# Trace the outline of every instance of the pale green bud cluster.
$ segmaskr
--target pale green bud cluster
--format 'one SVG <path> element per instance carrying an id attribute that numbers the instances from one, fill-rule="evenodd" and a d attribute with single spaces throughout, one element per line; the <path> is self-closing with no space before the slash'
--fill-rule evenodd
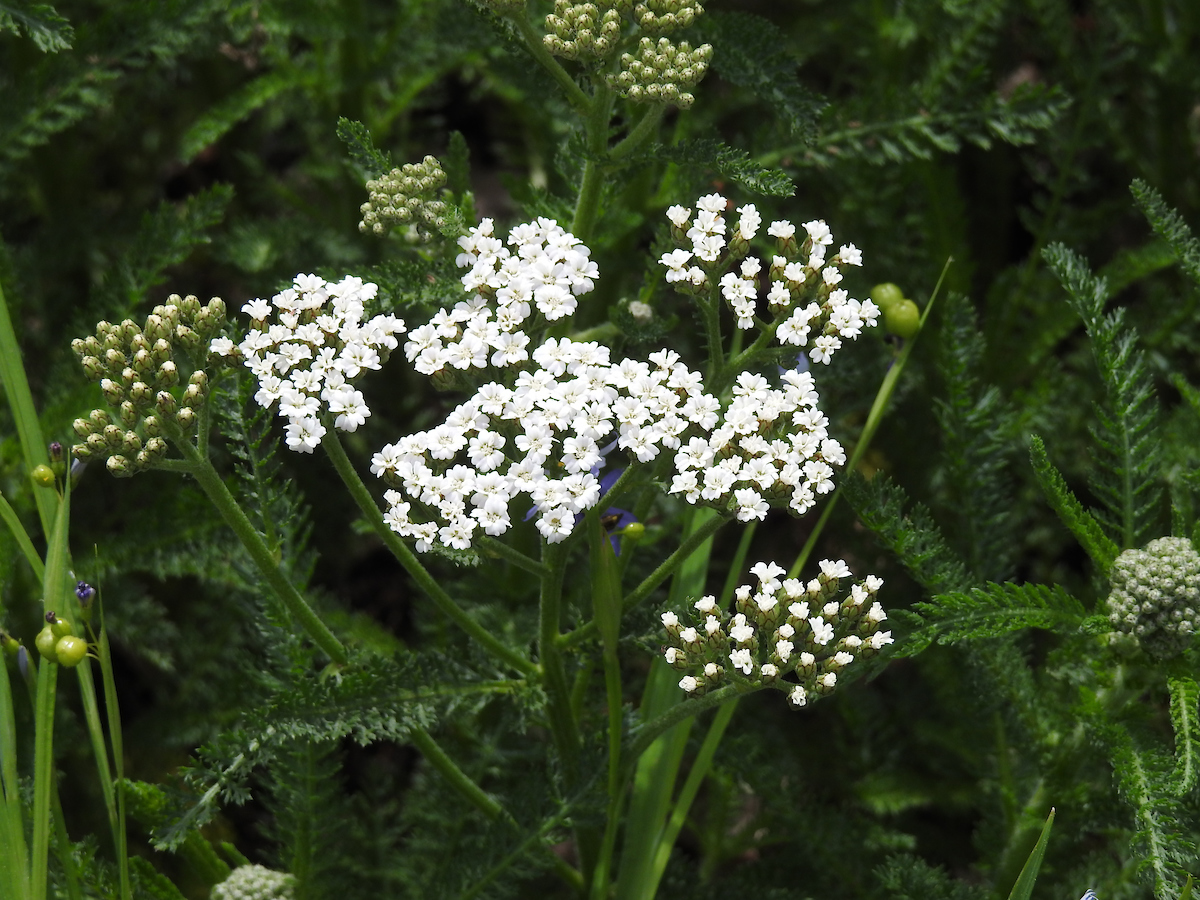
<path id="1" fill-rule="evenodd" d="M 572 60 L 596 61 L 608 57 L 616 48 L 622 31 L 621 12 L 614 4 L 573 3 L 568 0 L 556 0 L 553 13 L 546 16 L 545 23 L 548 31 L 543 40 L 547 49 L 551 54 Z"/>
<path id="2" fill-rule="evenodd" d="M 670 104 L 686 110 L 694 101 L 694 95 L 688 91 L 705 75 L 713 51 L 711 45 L 705 44 L 693 50 L 686 41 L 676 45 L 663 36 L 656 42 L 648 38 L 641 38 L 636 55 L 623 54 L 620 60 L 621 72 L 608 76 L 609 85 L 620 94 L 635 102 Z"/>
<path id="3" fill-rule="evenodd" d="M 225 302 L 217 297 L 202 305 L 196 297 L 171 295 L 165 305 L 156 306 L 141 328 L 129 318 L 116 325 L 102 320 L 93 335 L 71 342 L 89 380 L 98 382 L 110 409 L 94 409 L 87 418 L 76 419 L 73 426 L 80 441 L 72 447 L 72 454 L 81 461 L 106 459 L 108 471 L 117 476 L 130 476 L 153 466 L 165 457 L 168 447 L 163 433 L 172 426 L 190 434 L 196 423 L 197 413 L 208 397 L 208 374 L 202 369 L 207 359 L 209 343 L 227 319 Z M 180 352 L 189 358 L 190 373 L 178 399 L 173 392 L 182 378 L 175 356 Z"/>
<path id="4" fill-rule="evenodd" d="M 638 3 L 634 11 L 634 17 L 643 32 L 649 35 L 663 35 L 688 26 L 704 11 L 701 3 L 694 0 L 646 0 Z"/>
<path id="5" fill-rule="evenodd" d="M 213 887 L 211 893 L 211 900 L 294 900 L 295 880 L 294 875 L 275 871 L 259 865 L 247 865 L 236 868 L 225 881 Z"/>
<path id="6" fill-rule="evenodd" d="M 1200 556 L 1186 537 L 1165 537 L 1150 542 L 1143 550 L 1125 550 L 1114 563 L 1110 575 L 1112 590 L 1108 598 L 1109 620 L 1117 630 L 1132 635 L 1149 655 L 1162 659 L 1176 656 L 1186 648 L 1200 627 Z"/>
<path id="7" fill-rule="evenodd" d="M 435 199 L 436 193 L 447 183 L 447 177 L 438 160 L 432 156 L 426 156 L 421 163 L 405 165 L 366 183 L 370 199 L 359 208 L 362 216 L 358 230 L 382 236 L 394 225 L 414 225 L 421 237 L 427 239 L 432 231 L 445 226 L 447 208 L 445 202 Z"/>
<path id="8" fill-rule="evenodd" d="M 713 597 L 703 597 L 693 605 L 698 613 L 695 625 L 685 627 L 673 612 L 663 613 L 662 622 L 673 642 L 664 651 L 665 662 L 687 673 L 678 685 L 691 696 L 701 695 L 734 679 L 756 686 L 773 686 L 788 693 L 791 704 L 798 708 L 837 689 L 838 674 L 856 659 L 870 657 L 892 642 L 891 633 L 879 630 L 887 615 L 875 598 L 883 580 L 871 576 L 852 587 L 848 595 L 839 599 L 840 578 L 851 575 L 843 562 L 822 561 L 820 575 L 806 584 L 796 579 L 778 580 L 785 570 L 772 563 L 759 563 L 750 570 L 760 579 L 757 591 L 745 584 L 735 592 L 735 611 L 732 615 L 717 605 Z"/>

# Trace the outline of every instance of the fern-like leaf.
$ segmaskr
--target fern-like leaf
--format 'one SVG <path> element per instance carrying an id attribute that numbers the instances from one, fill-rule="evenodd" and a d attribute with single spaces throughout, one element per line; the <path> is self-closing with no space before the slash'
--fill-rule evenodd
<path id="1" fill-rule="evenodd" d="M 186 164 L 191 162 L 202 151 L 216 142 L 239 122 L 283 92 L 297 84 L 302 74 L 302 69 L 289 68 L 278 70 L 251 80 L 203 114 L 191 125 L 180 140 L 179 159 Z"/>
<path id="2" fill-rule="evenodd" d="M 1175 900 L 1183 886 L 1187 871 L 1195 863 L 1196 847 L 1189 822 L 1184 820 L 1185 812 L 1171 788 L 1172 761 L 1169 755 L 1157 750 L 1142 747 L 1127 730 L 1120 726 L 1110 728 L 1114 741 L 1112 762 L 1121 795 L 1133 810 L 1136 830 L 1131 843 L 1143 853 L 1139 871 L 1151 874 L 1157 900 Z"/>
<path id="3" fill-rule="evenodd" d="M 1089 556 L 1103 572 L 1107 572 L 1120 551 L 1117 545 L 1109 539 L 1092 514 L 1084 508 L 1067 485 L 1061 474 L 1049 459 L 1044 443 L 1038 435 L 1032 435 L 1030 442 L 1030 458 L 1039 485 L 1044 496 L 1066 526 L 1075 536 Z"/>
<path id="4" fill-rule="evenodd" d="M 1160 193 L 1139 178 L 1132 181 L 1131 190 L 1139 207 L 1156 232 L 1170 247 L 1184 269 L 1195 283 L 1200 287 L 1200 241 L 1193 234 L 1180 214 L 1175 210 L 1167 206 Z"/>
<path id="5" fill-rule="evenodd" d="M 75 34 L 68 21 L 57 12 L 52 5 L 40 3 L 14 5 L 10 3 L 0 4 L 0 33 L 7 32 L 18 34 L 24 31 L 34 42 L 35 46 L 43 52 L 55 53 L 70 48 Z"/>
<path id="6" fill-rule="evenodd" d="M 1183 795 L 1193 790 L 1200 778 L 1200 711 L 1200 684 L 1189 678 L 1171 678 L 1169 682 L 1171 720 L 1175 738 L 1175 766 L 1173 779 L 1175 795 Z"/>
<path id="7" fill-rule="evenodd" d="M 714 171 L 724 178 L 736 182 L 746 189 L 765 196 L 790 197 L 795 193 L 795 186 L 784 171 L 766 167 L 754 161 L 746 151 L 733 148 L 715 139 L 696 139 L 656 151 L 657 158 L 665 158 L 682 165 L 708 171 Z"/>
<path id="8" fill-rule="evenodd" d="M 775 114 L 781 117 L 791 135 L 808 145 L 815 137 L 818 117 L 827 104 L 825 100 L 801 85 L 797 77 L 798 61 L 787 51 L 788 39 L 774 24 L 759 16 L 743 12 L 714 12 L 700 21 L 702 34 L 714 47 L 712 66 L 715 72 L 728 82 L 751 90 Z"/>
<path id="9" fill-rule="evenodd" d="M 352 161 L 364 180 L 375 178 L 388 172 L 394 167 L 390 153 L 378 150 L 373 143 L 369 129 L 361 122 L 343 118 L 338 119 L 337 135 L 346 145 Z"/>
<path id="10" fill-rule="evenodd" d="M 944 312 L 938 368 L 945 386 L 945 398 L 937 400 L 936 413 L 942 428 L 943 451 L 946 464 L 946 486 L 950 494 L 948 506 L 955 510 L 957 523 L 955 544 L 978 579 L 1002 580 L 1010 576 L 1012 564 L 1011 505 L 1012 490 L 1004 471 L 1015 418 L 1012 408 L 1003 401 L 998 388 L 982 386 L 975 374 L 984 353 L 984 341 L 975 316 L 966 298 L 952 293 Z"/>
<path id="11" fill-rule="evenodd" d="M 917 503 L 906 514 L 907 496 L 904 491 L 880 473 L 868 482 L 855 472 L 844 483 L 846 497 L 865 525 L 873 531 L 881 542 L 896 555 L 916 581 L 933 594 L 966 590 L 974 583 L 962 561 L 951 550 L 926 509 Z"/>
<path id="12" fill-rule="evenodd" d="M 923 620 L 923 627 L 910 638 L 921 648 L 933 642 L 944 644 L 994 637 L 1032 627 L 1068 634 L 1077 632 L 1086 614 L 1080 602 L 1061 587 L 1038 584 L 989 583 L 968 591 L 940 594 L 931 601 L 916 603 L 913 608 Z"/>
<path id="13" fill-rule="evenodd" d="M 1136 331 L 1124 325 L 1124 310 L 1118 309 L 1106 316 L 1103 311 L 1108 292 L 1106 281 L 1095 276 L 1081 257 L 1061 244 L 1052 244 L 1044 252 L 1045 259 L 1066 290 L 1072 305 L 1084 323 L 1105 389 L 1104 401 L 1097 406 L 1098 424 L 1091 430 L 1096 443 L 1096 470 L 1090 486 L 1102 504 L 1098 517 L 1110 536 L 1124 549 L 1139 547 L 1156 531 L 1156 521 L 1162 505 L 1162 490 L 1157 470 L 1161 453 L 1158 432 L 1158 408 L 1141 353 L 1135 349 Z"/>

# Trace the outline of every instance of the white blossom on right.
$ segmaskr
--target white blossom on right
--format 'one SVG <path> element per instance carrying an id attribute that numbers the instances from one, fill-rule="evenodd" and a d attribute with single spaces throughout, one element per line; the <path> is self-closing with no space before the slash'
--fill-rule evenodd
<path id="1" fill-rule="evenodd" d="M 662 255 L 660 262 L 667 270 L 665 280 L 683 291 L 694 293 L 710 289 L 710 277 L 721 273 L 717 282 L 721 296 L 734 313 L 737 329 L 746 330 L 756 326 L 772 329 L 778 343 L 807 350 L 812 363 L 828 364 L 844 339 L 857 339 L 864 326 L 876 326 L 881 311 L 871 300 L 854 300 L 840 285 L 844 268 L 862 266 L 862 252 L 852 244 L 842 245 L 833 257 L 826 257 L 834 237 L 823 219 L 803 223 L 804 240 L 796 241 L 797 227 L 788 221 L 772 222 L 766 233 L 776 241 L 769 263 L 747 253 L 761 225 L 761 216 L 752 203 L 739 207 L 737 224 L 730 230 L 725 218 L 728 202 L 719 194 L 709 194 L 698 199 L 696 211 L 675 205 L 666 212 L 675 238 L 685 245 Z"/>
<path id="2" fill-rule="evenodd" d="M 798 708 L 835 690 L 840 672 L 860 658 L 870 657 L 894 641 L 890 631 L 880 630 L 887 616 L 875 597 L 884 582 L 873 575 L 851 585 L 848 595 L 840 596 L 840 579 L 852 577 L 844 561 L 822 560 L 817 577 L 806 582 L 784 578 L 786 570 L 772 562 L 759 562 L 749 570 L 757 579 L 757 586 L 743 585 L 735 590 L 733 613 L 721 609 L 713 596 L 704 596 L 693 605 L 704 627 L 685 626 L 675 611 L 662 612 L 661 621 L 671 641 L 663 650 L 666 663 L 687 673 L 678 684 L 688 695 L 699 696 L 735 678 L 785 691 L 792 706 Z"/>

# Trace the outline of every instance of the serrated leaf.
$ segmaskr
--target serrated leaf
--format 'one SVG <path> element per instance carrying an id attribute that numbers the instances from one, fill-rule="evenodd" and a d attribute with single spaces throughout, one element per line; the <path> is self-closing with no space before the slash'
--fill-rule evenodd
<path id="1" fill-rule="evenodd" d="M 788 51 L 789 42 L 786 35 L 776 26 L 765 18 L 746 12 L 714 12 L 699 21 L 701 33 L 715 48 L 711 66 L 724 80 L 753 91 L 771 111 L 782 118 L 790 134 L 807 144 L 815 138 L 818 117 L 827 104 L 824 98 L 804 87 L 797 78 L 798 62 Z"/>
<path id="2" fill-rule="evenodd" d="M 930 640 L 942 644 L 996 637 L 1015 631 L 1036 627 L 1064 634 L 1076 633 L 1086 614 L 1081 603 L 1059 586 L 1036 584 L 989 583 L 969 591 L 940 594 L 931 601 L 914 604 L 914 610 L 922 617 L 924 634 L 913 635 L 916 640 Z"/>
<path id="3" fill-rule="evenodd" d="M 216 142 L 243 119 L 285 90 L 295 85 L 298 79 L 297 70 L 279 70 L 259 77 L 244 85 L 218 104 L 212 107 L 190 126 L 181 139 L 179 157 L 182 162 L 189 163 L 202 151 Z"/>
<path id="4" fill-rule="evenodd" d="M 1184 269 L 1196 284 L 1200 286 L 1200 242 L 1177 211 L 1167 206 L 1161 195 L 1152 187 L 1140 179 L 1135 179 L 1131 185 L 1131 190 L 1139 207 L 1157 233 L 1169 246 Z"/>
<path id="5" fill-rule="evenodd" d="M 1170 715 L 1175 738 L 1175 769 L 1172 777 L 1174 794 L 1179 795 L 1187 794 L 1196 786 L 1200 770 L 1200 718 L 1200 684 L 1190 678 L 1173 678 L 1168 681 L 1170 696 Z"/>
<path id="6" fill-rule="evenodd" d="M 1050 461 L 1043 442 L 1038 435 L 1031 435 L 1030 456 L 1034 471 L 1043 494 L 1063 522 L 1074 535 L 1092 559 L 1104 572 L 1108 572 L 1120 549 L 1104 534 L 1103 530 L 1090 512 L 1084 509 L 1067 485 L 1058 470 Z"/>
<path id="7" fill-rule="evenodd" d="M 188 900 L 185 896 L 168 877 L 157 871 L 151 862 L 143 857 L 131 856 L 129 860 L 138 894 L 156 900 Z"/>
<path id="8" fill-rule="evenodd" d="M 781 170 L 765 167 L 751 159 L 750 155 L 744 151 L 733 148 L 715 139 L 698 139 L 679 143 L 662 151 L 662 155 L 669 160 L 682 165 L 716 172 L 723 177 L 736 182 L 748 190 L 766 196 L 791 197 L 795 192 L 795 187 L 788 175 Z"/>
<path id="9" fill-rule="evenodd" d="M 386 173 L 394 167 L 390 154 L 379 150 L 374 145 L 368 128 L 361 122 L 342 117 L 338 119 L 337 135 L 346 145 L 352 161 L 365 181 Z"/>
<path id="10" fill-rule="evenodd" d="M 23 30 L 42 52 L 54 53 L 71 48 L 74 32 L 67 19 L 60 15 L 54 7 L 48 4 L 35 3 L 24 7 L 17 7 L 9 3 L 1 3 L 0 8 L 0 33 L 7 31 L 19 35 Z"/>

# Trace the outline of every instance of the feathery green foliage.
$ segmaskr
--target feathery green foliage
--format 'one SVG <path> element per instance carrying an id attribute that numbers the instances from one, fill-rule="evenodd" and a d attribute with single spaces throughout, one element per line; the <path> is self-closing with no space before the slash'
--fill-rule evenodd
<path id="1" fill-rule="evenodd" d="M 1175 751 L 1174 790 L 1176 794 L 1183 795 L 1193 791 L 1200 776 L 1200 723 L 1197 718 L 1200 714 L 1200 687 L 1194 679 L 1186 678 L 1169 678 L 1171 722 L 1175 738 Z"/>
<path id="2" fill-rule="evenodd" d="M 1083 508 L 1051 461 L 1041 438 L 1036 434 L 1030 436 L 1030 458 L 1040 489 L 1061 520 L 1076 538 L 1101 570 L 1107 571 L 1119 553 L 1119 548 L 1103 531 L 1091 512 Z"/>
<path id="3" fill-rule="evenodd" d="M 1093 431 L 1096 447 L 1096 467 L 1090 486 L 1104 507 L 1098 514 L 1110 537 L 1124 549 L 1140 546 L 1150 536 L 1161 511 L 1162 490 L 1157 478 L 1157 464 L 1161 449 L 1156 430 L 1158 411 L 1152 386 L 1140 351 L 1136 350 L 1136 332 L 1124 326 L 1124 310 L 1103 313 L 1108 294 L 1107 284 L 1091 273 L 1084 259 L 1061 245 L 1052 245 L 1045 250 L 1046 261 L 1065 288 L 1075 311 L 1083 319 L 1105 389 L 1105 401 L 1097 407 L 1097 424 Z"/>
<path id="4" fill-rule="evenodd" d="M 914 609 L 922 619 L 923 627 L 911 636 L 912 644 L 904 651 L 909 655 L 916 653 L 932 642 L 951 643 L 988 638 L 1031 627 L 1071 634 L 1077 631 L 1085 615 L 1085 610 L 1078 600 L 1057 586 L 1002 584 L 989 583 L 969 591 L 939 594 L 932 601 L 915 604 Z"/>

